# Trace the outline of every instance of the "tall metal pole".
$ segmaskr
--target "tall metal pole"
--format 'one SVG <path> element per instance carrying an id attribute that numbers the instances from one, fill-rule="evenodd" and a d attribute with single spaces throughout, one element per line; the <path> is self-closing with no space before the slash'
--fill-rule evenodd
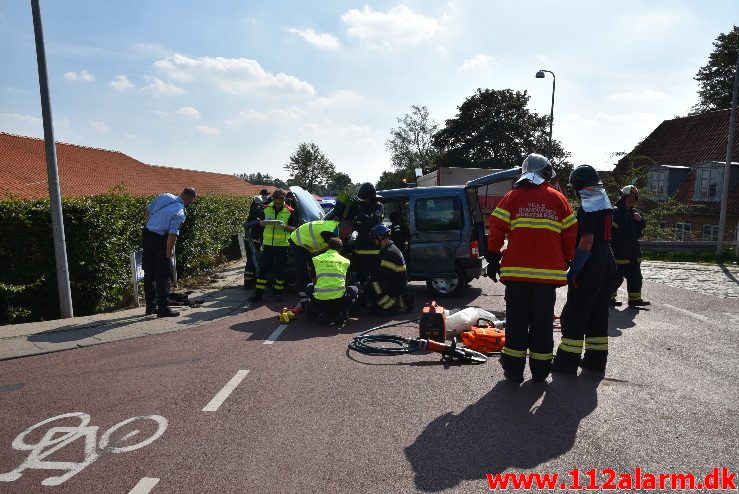
<path id="1" fill-rule="evenodd" d="M 551 104 L 550 119 L 549 142 L 549 156 L 550 160 L 553 160 L 553 148 L 552 137 L 553 117 L 554 99 L 555 95 L 556 77 L 554 73 L 550 71 L 547 71 L 552 74 L 553 78 L 552 99 Z"/>
<path id="2" fill-rule="evenodd" d="M 718 255 L 723 254 L 723 243 L 725 231 L 730 178 L 734 135 L 735 131 L 736 121 L 737 94 L 739 91 L 739 52 L 737 52 L 737 61 L 735 69 L 735 81 L 733 90 L 728 139 L 722 189 L 721 205 L 716 253 Z"/>
<path id="3" fill-rule="evenodd" d="M 57 273 L 57 281 L 61 318 L 73 318 L 73 313 L 63 220 L 60 188 L 54 138 L 45 53 L 39 0 L 31 0 L 37 59 L 46 156 L 54 245 Z"/>

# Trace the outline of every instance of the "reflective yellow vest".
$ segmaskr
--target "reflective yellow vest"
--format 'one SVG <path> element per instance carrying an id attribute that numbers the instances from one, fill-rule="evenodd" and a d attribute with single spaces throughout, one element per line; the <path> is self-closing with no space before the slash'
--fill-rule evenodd
<path id="1" fill-rule="evenodd" d="M 305 223 L 291 233 L 290 238 L 294 244 L 303 247 L 313 253 L 320 252 L 327 249 L 327 244 L 321 236 L 321 232 L 333 232 L 337 230 L 339 222 L 332 220 L 318 220 Z"/>
<path id="2" fill-rule="evenodd" d="M 336 250 L 330 249 L 324 253 L 312 259 L 316 274 L 316 280 L 314 292 L 315 299 L 320 300 L 333 300 L 344 296 L 346 288 L 345 287 L 346 275 L 351 261 L 340 255 Z"/>
<path id="3" fill-rule="evenodd" d="M 263 245 L 279 247 L 289 247 L 288 240 L 290 232 L 283 229 L 275 225 L 269 225 L 269 224 L 264 227 L 263 236 Z M 291 215 L 291 212 L 285 205 L 277 214 L 272 206 L 268 206 L 264 211 L 265 220 L 281 220 L 283 224 L 287 225 Z"/>

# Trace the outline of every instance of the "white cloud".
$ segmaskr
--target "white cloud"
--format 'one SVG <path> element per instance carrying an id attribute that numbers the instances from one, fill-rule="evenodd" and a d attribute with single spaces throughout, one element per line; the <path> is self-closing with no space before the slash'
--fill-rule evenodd
<path id="1" fill-rule="evenodd" d="M 340 41 L 334 36 L 327 33 L 317 33 L 311 28 L 300 29 L 294 28 L 290 28 L 288 31 L 301 37 L 310 44 L 322 50 L 334 51 L 340 48 Z"/>
<path id="2" fill-rule="evenodd" d="M 141 91 L 153 95 L 157 97 L 162 96 L 169 96 L 183 94 L 185 90 L 171 83 L 166 82 L 158 78 L 150 76 L 144 76 L 145 80 L 150 84 L 142 88 Z"/>
<path id="3" fill-rule="evenodd" d="M 177 54 L 154 62 L 154 67 L 164 73 L 169 79 L 185 82 L 211 82 L 224 92 L 230 94 L 243 94 L 261 90 L 274 90 L 313 95 L 315 91 L 312 85 L 295 77 L 283 73 L 273 74 L 264 70 L 257 61 L 243 58 L 205 57 L 193 58 Z"/>
<path id="4" fill-rule="evenodd" d="M 349 90 L 338 90 L 327 96 L 317 98 L 310 103 L 311 108 L 320 109 L 331 107 L 344 106 L 354 104 L 363 100 L 364 98 L 359 94 Z"/>
<path id="5" fill-rule="evenodd" d="M 77 81 L 90 82 L 95 80 L 95 76 L 84 69 L 79 72 L 68 72 L 63 75 L 64 79 L 70 81 Z"/>
<path id="6" fill-rule="evenodd" d="M 632 103 L 640 103 L 653 101 L 667 98 L 666 94 L 660 91 L 649 89 L 641 91 L 633 91 L 617 92 L 609 95 L 608 99 L 611 100 Z"/>
<path id="7" fill-rule="evenodd" d="M 594 118 L 596 121 L 609 124 L 639 124 L 658 121 L 658 117 L 650 113 L 636 112 L 617 114 L 610 114 L 602 112 L 597 112 Z"/>
<path id="8" fill-rule="evenodd" d="M 89 121 L 90 126 L 96 131 L 102 134 L 108 134 L 110 130 L 108 126 L 106 125 L 104 121 Z"/>
<path id="9" fill-rule="evenodd" d="M 490 66 L 493 62 L 494 58 L 488 55 L 482 54 L 476 54 L 473 58 L 465 60 L 459 70 L 466 71 L 474 71 L 484 69 Z"/>
<path id="10" fill-rule="evenodd" d="M 414 12 L 404 5 L 399 5 L 386 12 L 376 11 L 366 4 L 362 10 L 352 9 L 342 15 L 341 19 L 348 25 L 347 34 L 370 46 L 379 46 L 390 48 L 402 45 L 416 45 L 434 37 L 440 30 L 440 26 L 437 20 Z"/>
<path id="11" fill-rule="evenodd" d="M 41 118 L 29 115 L 13 113 L 0 112 L 0 129 L 4 132 L 21 135 L 38 136 L 43 135 L 43 122 Z"/>
<path id="12" fill-rule="evenodd" d="M 225 123 L 229 125 L 237 125 L 247 123 L 271 123 L 292 121 L 302 116 L 303 112 L 296 108 L 291 108 L 287 109 L 273 109 L 262 112 L 250 109 L 240 112 L 233 118 L 225 120 Z"/>
<path id="13" fill-rule="evenodd" d="M 175 113 L 183 116 L 187 118 L 195 119 L 196 120 L 200 118 L 200 113 L 196 108 L 187 106 L 189 107 L 182 107 L 175 111 Z"/>
<path id="14" fill-rule="evenodd" d="M 199 125 L 195 127 L 197 131 L 205 135 L 216 135 L 220 134 L 220 130 L 219 129 L 215 127 L 211 127 L 203 125 Z"/>
<path id="15" fill-rule="evenodd" d="M 110 87 L 117 91 L 124 91 L 133 88 L 133 85 L 129 79 L 124 75 L 117 75 L 115 79 L 109 82 Z"/>

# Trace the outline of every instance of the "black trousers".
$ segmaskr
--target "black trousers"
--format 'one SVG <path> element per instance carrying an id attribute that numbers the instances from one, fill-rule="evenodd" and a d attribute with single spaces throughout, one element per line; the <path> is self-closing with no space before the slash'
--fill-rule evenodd
<path id="1" fill-rule="evenodd" d="M 246 250 L 246 260 L 244 272 L 244 288 L 254 288 L 257 275 L 257 272 L 255 260 L 259 262 L 259 252 L 255 253 L 252 249 L 250 244 L 247 241 Z M 259 249 L 261 245 L 261 241 L 252 239 L 252 241 L 255 248 Z"/>
<path id="2" fill-rule="evenodd" d="M 561 314 L 562 341 L 559 346 L 554 361 L 556 365 L 566 370 L 575 370 L 578 365 L 604 371 L 606 366 L 608 354 L 608 329 L 609 305 L 616 274 L 616 265 L 610 249 L 605 246 L 594 251 L 583 269 L 576 278 L 577 286 L 569 285 L 566 303 Z M 581 363 L 580 357 L 584 346 L 585 352 Z"/>
<path id="3" fill-rule="evenodd" d="M 351 258 L 350 271 L 356 273 L 356 281 L 363 284 L 379 266 L 379 256 L 377 253 L 371 254 L 362 254 L 354 253 Z"/>
<path id="4" fill-rule="evenodd" d="M 525 367 L 527 351 L 529 358 L 529 366 L 533 377 L 545 377 L 550 373 L 553 347 L 553 323 L 554 307 L 556 299 L 556 286 L 551 284 L 526 282 L 507 281 L 505 291 L 506 312 L 505 345 L 501 358 L 501 364 L 504 369 L 517 375 L 522 375 Z"/>
<path id="5" fill-rule="evenodd" d="M 313 256 L 311 252 L 304 248 L 296 245 L 291 242 L 292 255 L 294 256 L 295 270 L 296 281 L 299 294 L 300 293 L 306 293 L 306 287 L 309 282 L 309 264 Z"/>
<path id="6" fill-rule="evenodd" d="M 614 286 L 612 293 L 612 299 L 616 300 L 618 290 L 625 279 L 627 284 L 628 300 L 630 301 L 642 299 L 641 292 L 643 283 L 643 279 L 640 267 L 640 263 L 635 262 L 631 262 L 628 264 L 616 264 L 616 276 Z"/>
<path id="7" fill-rule="evenodd" d="M 285 283 L 285 272 L 289 247 L 280 247 L 263 245 L 260 260 L 260 266 L 259 273 L 256 280 L 256 290 L 261 292 L 265 290 L 269 279 L 274 279 L 274 290 L 281 293 L 284 289 Z"/>
<path id="8" fill-rule="evenodd" d="M 142 267 L 144 271 L 144 289 L 146 304 L 146 308 L 151 309 L 156 305 L 159 311 L 168 309 L 168 297 L 170 292 L 171 262 L 166 256 L 167 239 L 168 235 L 161 235 L 145 230 L 143 236 L 143 246 Z"/>

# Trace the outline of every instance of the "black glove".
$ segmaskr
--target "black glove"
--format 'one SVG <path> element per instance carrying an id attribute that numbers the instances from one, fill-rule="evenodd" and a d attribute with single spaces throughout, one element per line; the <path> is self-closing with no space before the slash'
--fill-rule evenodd
<path id="1" fill-rule="evenodd" d="M 502 253 L 488 253 L 486 256 L 486 260 L 488 261 L 487 272 L 487 276 L 495 282 L 497 283 L 498 281 L 497 277 L 500 273 L 500 261 L 502 257 Z"/>

